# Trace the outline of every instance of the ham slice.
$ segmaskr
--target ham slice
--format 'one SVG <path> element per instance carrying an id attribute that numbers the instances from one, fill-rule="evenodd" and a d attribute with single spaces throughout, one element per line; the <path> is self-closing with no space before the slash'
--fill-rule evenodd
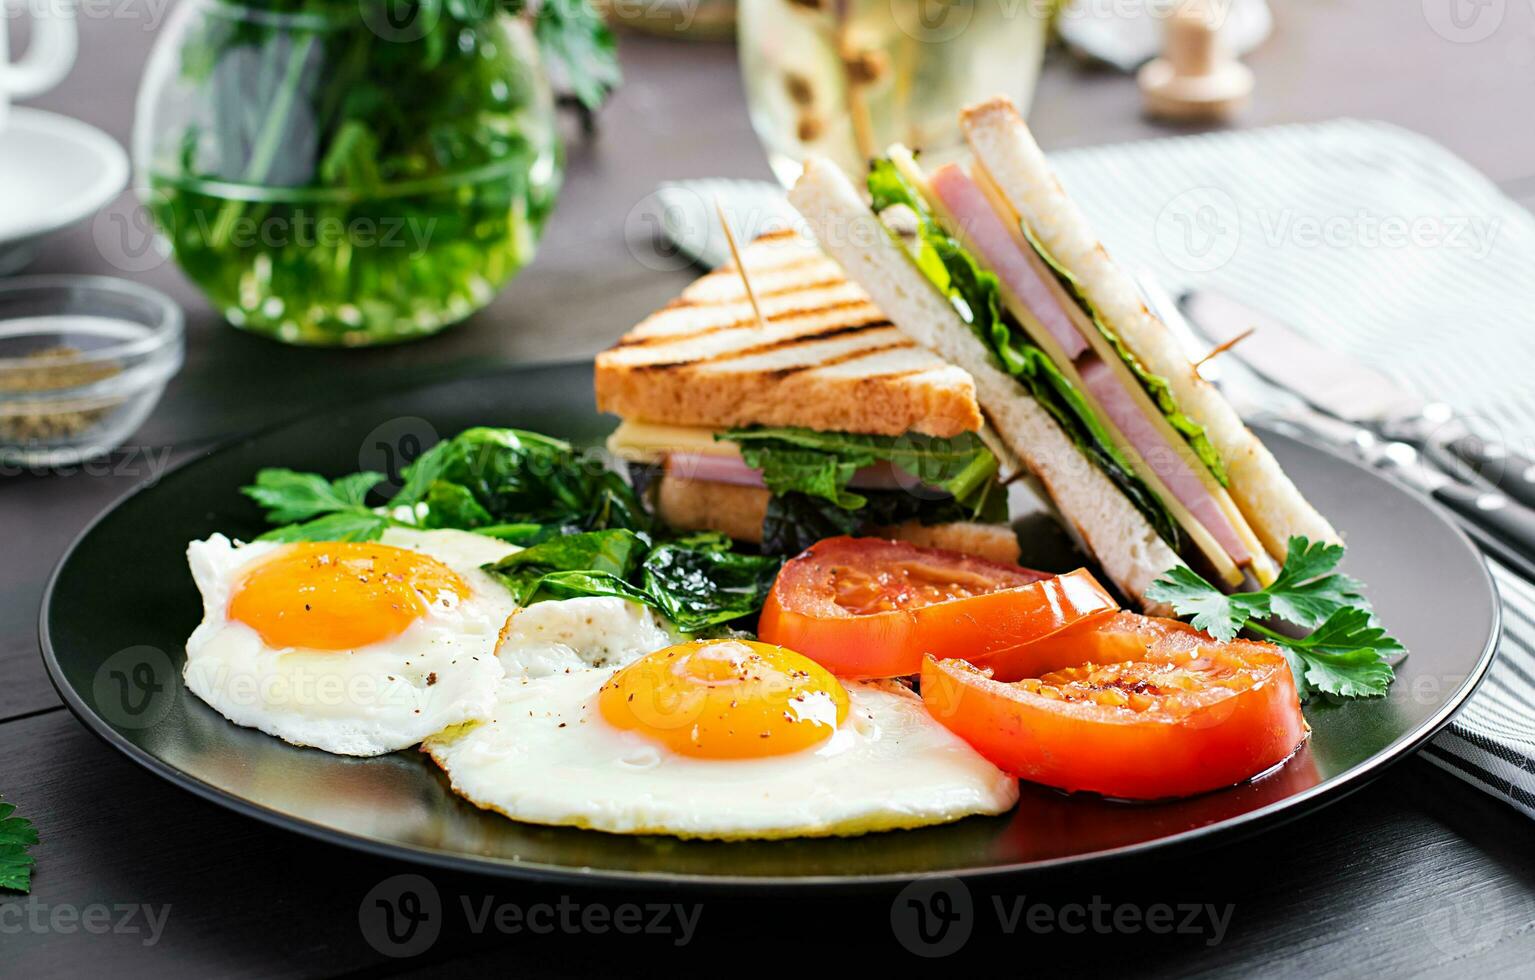
<path id="1" fill-rule="evenodd" d="M 1097 356 L 1041 275 L 1037 265 L 998 215 L 982 191 L 958 165 L 948 164 L 935 170 L 929 179 L 933 191 L 960 227 L 978 256 L 1060 345 L 1079 372 L 1083 382 L 1118 430 L 1171 492 L 1211 534 L 1237 565 L 1250 564 L 1252 555 L 1194 467 L 1204 465 L 1189 458 L 1187 445 L 1171 445 L 1161 429 L 1149 418 L 1106 363 Z"/>
<path id="2" fill-rule="evenodd" d="M 1186 445 L 1173 447 L 1126 390 L 1109 366 L 1093 353 L 1077 360 L 1075 365 L 1086 388 L 1092 393 L 1112 422 L 1174 495 L 1213 536 L 1236 564 L 1249 564 L 1253 557 L 1194 467 L 1204 464 L 1188 458 L 1191 452 Z"/>
<path id="3" fill-rule="evenodd" d="M 958 165 L 948 164 L 937 169 L 930 177 L 931 188 L 962 230 L 981 260 L 1028 309 L 1073 362 L 1088 349 L 1088 344 L 1057 300 L 1033 263 L 980 189 Z"/>
<path id="4" fill-rule="evenodd" d="M 667 476 L 699 482 L 710 482 L 762 488 L 765 484 L 759 471 L 748 466 L 740 457 L 714 455 L 698 453 L 668 453 L 665 458 L 664 469 Z"/>

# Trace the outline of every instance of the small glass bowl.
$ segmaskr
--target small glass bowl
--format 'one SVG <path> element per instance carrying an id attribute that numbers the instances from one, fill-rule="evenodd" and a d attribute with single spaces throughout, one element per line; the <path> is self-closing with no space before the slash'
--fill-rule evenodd
<path id="1" fill-rule="evenodd" d="M 35 468 L 66 466 L 112 451 L 137 430 L 159 400 L 167 382 L 182 366 L 184 354 L 184 323 L 181 308 L 160 292 L 132 282 L 104 277 L 76 276 L 33 276 L 0 280 L 0 463 Z"/>

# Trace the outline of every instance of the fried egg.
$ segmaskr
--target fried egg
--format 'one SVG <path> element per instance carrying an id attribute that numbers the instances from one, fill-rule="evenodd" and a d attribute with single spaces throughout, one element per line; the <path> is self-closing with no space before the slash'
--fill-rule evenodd
<path id="1" fill-rule="evenodd" d="M 752 839 L 845 835 L 949 822 L 969 815 L 1005 813 L 1018 800 L 1017 784 L 929 716 L 919 697 L 897 682 L 842 683 L 810 659 L 782 648 L 745 640 L 685 642 L 647 655 L 622 668 L 592 669 L 536 678 L 507 678 L 490 721 L 448 730 L 423 742 L 423 748 L 445 770 L 455 791 L 477 805 L 521 821 L 630 834 L 666 834 L 685 838 Z"/>
<path id="2" fill-rule="evenodd" d="M 378 542 L 255 542 L 239 546 L 220 534 L 188 545 L 188 560 L 205 608 L 202 622 L 187 641 L 186 687 L 231 721 L 301 745 L 346 755 L 369 756 L 406 748 L 447 727 L 490 716 L 504 671 L 495 654 L 498 637 L 516 605 L 507 590 L 479 568 L 518 549 L 490 538 L 462 531 L 390 529 Z"/>

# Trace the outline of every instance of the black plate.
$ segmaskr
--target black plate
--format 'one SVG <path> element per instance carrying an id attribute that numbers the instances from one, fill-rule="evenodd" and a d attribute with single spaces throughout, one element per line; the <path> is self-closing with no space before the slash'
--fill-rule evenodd
<path id="1" fill-rule="evenodd" d="M 687 881 L 725 885 L 860 883 L 934 873 L 961 875 L 1016 871 L 1149 850 L 1246 829 L 1338 796 L 1429 738 L 1472 691 L 1489 663 L 1500 626 L 1495 589 L 1482 561 L 1462 535 L 1419 498 L 1340 458 L 1273 434 L 1267 440 L 1289 472 L 1349 539 L 1348 571 L 1364 579 L 1383 619 L 1412 651 L 1387 698 L 1307 710 L 1314 733 L 1306 749 L 1276 772 L 1244 786 L 1167 804 L 1130 805 L 1025 786 L 1021 805 L 1009 816 L 970 819 L 944 827 L 843 839 L 731 844 L 628 837 L 520 824 L 478 809 L 451 794 L 439 772 L 417 752 L 359 761 L 297 747 L 229 723 L 181 687 L 183 643 L 200 618 L 200 602 L 184 561 L 186 542 L 217 532 L 250 536 L 260 531 L 259 514 L 237 491 L 259 467 L 279 465 L 337 475 L 363 468 L 387 470 L 396 451 L 478 424 L 520 426 L 594 444 L 612 424 L 592 412 L 589 364 L 519 370 L 440 384 L 280 426 L 194 460 L 119 503 L 79 537 L 54 574 L 40 613 L 44 661 L 62 698 L 88 727 L 132 759 L 179 785 L 240 812 L 335 843 L 440 865 L 547 879 Z"/>

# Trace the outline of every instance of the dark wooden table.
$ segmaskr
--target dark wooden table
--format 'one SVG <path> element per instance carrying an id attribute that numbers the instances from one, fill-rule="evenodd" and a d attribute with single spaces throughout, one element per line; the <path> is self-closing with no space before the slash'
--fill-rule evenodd
<path id="1" fill-rule="evenodd" d="M 428 871 L 444 910 L 442 935 L 416 958 L 398 958 L 359 917 L 418 869 L 324 846 L 236 816 L 170 787 L 99 744 L 62 708 L 39 663 L 34 618 L 46 575 L 71 537 L 102 507 L 164 466 L 228 436 L 327 402 L 343 391 L 372 392 L 493 365 L 587 356 L 680 288 L 688 272 L 656 272 L 624 223 L 662 178 L 769 175 L 744 113 L 733 48 L 626 37 L 622 45 L 628 80 L 590 141 L 571 132 L 568 183 L 538 259 L 488 310 L 433 341 L 368 352 L 294 351 L 224 327 L 172 266 L 145 259 L 144 241 L 104 218 L 52 239 L 33 271 L 127 274 L 172 293 L 189 312 L 188 361 L 154 416 L 104 471 L 0 477 L 0 625 L 0 791 L 34 819 L 44 837 L 32 896 L 0 899 L 0 972 L 156 976 L 458 972 L 488 967 L 526 975 L 768 969 L 786 975 L 836 962 L 910 967 L 912 937 L 891 894 L 785 900 L 558 889 Z M 971 888 L 972 934 L 959 956 L 990 956 L 1022 973 L 1065 967 L 1091 974 L 1528 975 L 1535 956 L 1535 832 L 1526 819 L 1412 759 L 1349 799 L 1257 838 L 1194 854 Z M 1535 128 L 1527 124 L 1535 74 L 1535 11 L 1526 3 L 1493 4 L 1507 21 L 1485 41 L 1459 45 L 1434 32 L 1419 4 L 1385 0 L 1291 0 L 1278 6 L 1276 36 L 1250 60 L 1260 79 L 1257 101 L 1242 126 L 1352 116 L 1388 119 L 1438 138 L 1522 200 L 1535 200 Z M 87 5 L 80 63 L 66 84 L 35 104 L 89 120 L 127 143 L 136 85 L 162 4 Z M 1132 81 L 1053 57 L 1031 118 L 1047 149 L 1165 134 L 1140 118 Z M 681 903 L 697 929 L 629 935 L 603 925 L 626 904 Z M 475 928 L 485 901 L 521 910 L 521 931 Z M 1119 908 L 1140 919 L 1167 905 L 1171 932 L 1112 926 Z M 1190 920 L 1181 905 L 1210 906 Z"/>

